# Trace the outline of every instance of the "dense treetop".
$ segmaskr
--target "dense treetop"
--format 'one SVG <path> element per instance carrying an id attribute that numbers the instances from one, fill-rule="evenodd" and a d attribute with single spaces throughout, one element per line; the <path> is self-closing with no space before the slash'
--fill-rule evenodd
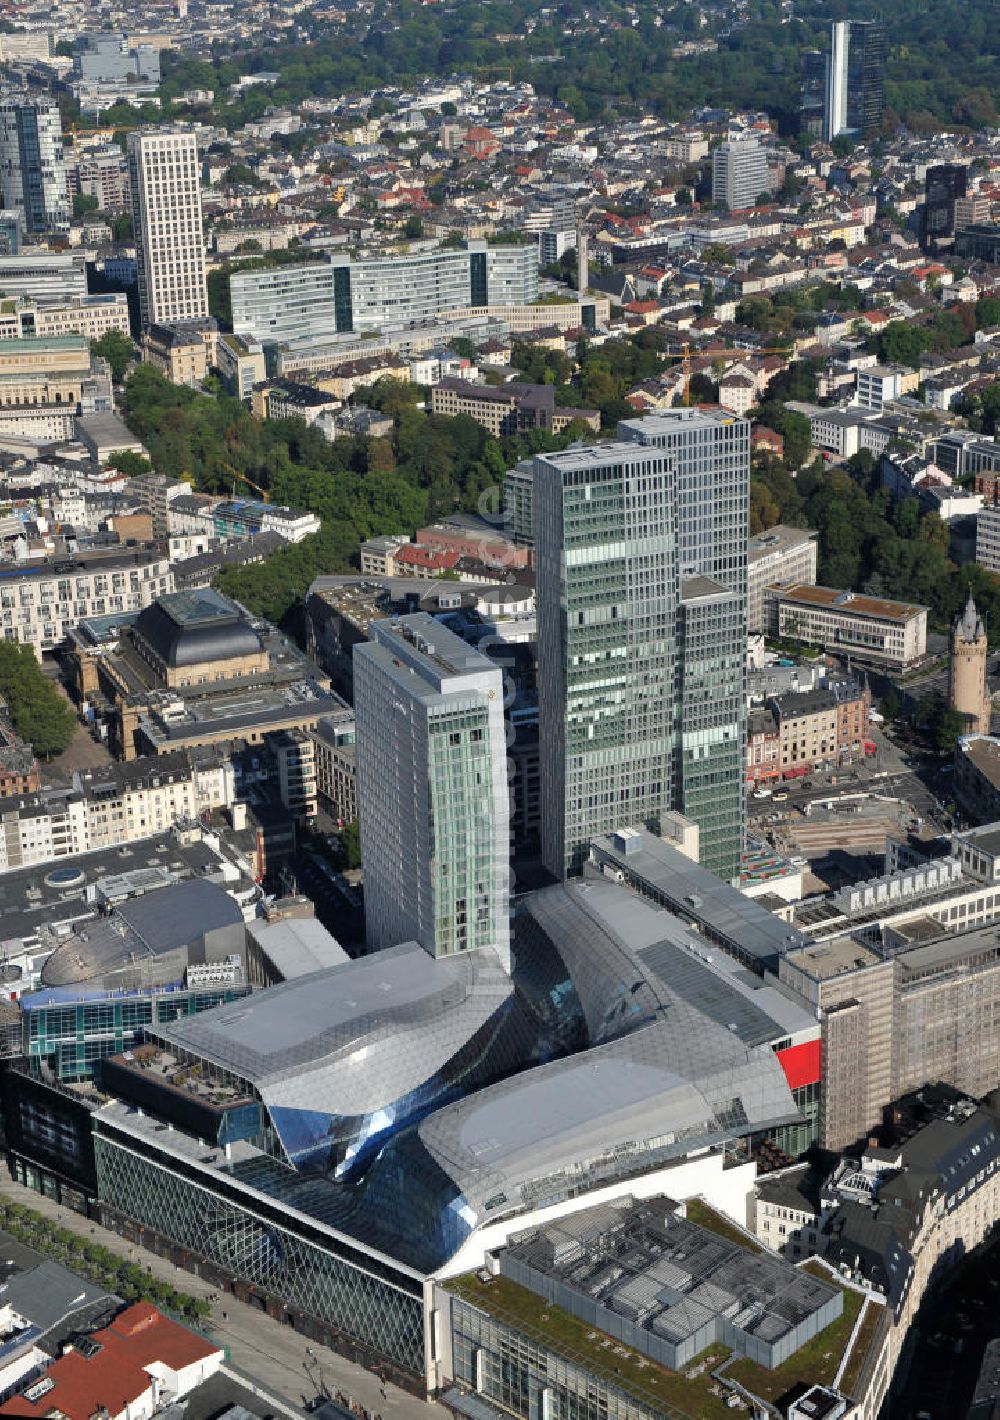
<path id="1" fill-rule="evenodd" d="M 541 17 L 533 0 L 451 0 L 429 7 L 406 0 L 380 0 L 373 15 L 352 11 L 334 34 L 308 15 L 299 19 L 313 30 L 309 42 L 273 44 L 249 54 L 220 45 L 210 62 L 170 51 L 163 55 L 165 113 L 186 89 L 209 88 L 217 94 L 216 112 L 230 128 L 259 116 L 270 103 L 295 104 L 309 97 L 328 97 L 455 72 L 509 71 L 584 120 L 597 120 L 644 107 L 676 120 L 700 105 L 766 109 L 789 135 L 796 133 L 802 50 L 827 45 L 831 19 L 871 15 L 871 7 L 856 0 L 799 0 L 793 17 L 783 23 L 778 0 L 752 0 L 747 20 L 732 24 L 720 17 L 702 31 L 695 8 L 681 3 L 640 8 L 638 21 L 616 0 L 589 7 L 586 21 L 570 6 L 557 6 Z M 995 93 L 1000 89 L 1000 58 L 993 0 L 884 0 L 878 8 L 889 37 L 886 128 L 890 133 L 900 120 L 919 132 L 946 126 L 979 127 L 996 123 Z M 229 86 L 244 73 L 265 69 L 279 72 L 278 84 L 222 100 Z M 718 39 L 718 52 L 674 58 L 673 51 L 681 40 L 708 36 Z"/>

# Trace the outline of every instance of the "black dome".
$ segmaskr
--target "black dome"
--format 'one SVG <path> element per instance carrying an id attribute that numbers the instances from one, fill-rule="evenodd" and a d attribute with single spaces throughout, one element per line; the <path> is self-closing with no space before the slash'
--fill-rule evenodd
<path id="1" fill-rule="evenodd" d="M 134 624 L 134 633 L 147 643 L 166 666 L 177 669 L 218 660 L 223 660 L 258 654 L 262 648 L 261 639 L 237 606 L 210 587 L 193 591 L 167 594 L 142 611 Z"/>

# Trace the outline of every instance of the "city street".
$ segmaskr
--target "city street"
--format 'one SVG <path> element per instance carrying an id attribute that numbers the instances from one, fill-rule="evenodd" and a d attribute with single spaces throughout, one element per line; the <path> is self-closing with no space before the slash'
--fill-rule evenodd
<path id="1" fill-rule="evenodd" d="M 390 1384 L 384 1386 L 376 1375 L 228 1295 L 221 1295 L 204 1327 L 210 1337 L 229 1349 L 230 1366 L 242 1379 L 249 1378 L 299 1412 L 319 1394 L 330 1396 L 339 1390 L 385 1420 L 434 1420 L 442 1412 Z M 61 1205 L 3 1177 L 0 1192 L 81 1236 L 92 1237 L 108 1250 L 142 1264 L 151 1274 L 192 1295 L 206 1298 L 216 1294 L 216 1288 L 196 1276 L 98 1226 Z"/>

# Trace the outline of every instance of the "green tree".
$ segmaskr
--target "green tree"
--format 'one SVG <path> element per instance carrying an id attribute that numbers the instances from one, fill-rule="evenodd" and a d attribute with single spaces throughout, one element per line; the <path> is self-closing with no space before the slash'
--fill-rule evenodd
<path id="1" fill-rule="evenodd" d="M 97 340 L 91 341 L 91 353 L 108 361 L 113 382 L 117 384 L 121 383 L 127 369 L 136 359 L 137 351 L 133 341 L 118 330 L 110 330 Z"/>
<path id="2" fill-rule="evenodd" d="M 76 193 L 73 197 L 73 215 L 78 218 L 82 217 L 99 209 L 99 202 L 96 196 L 83 193 Z"/>
<path id="3" fill-rule="evenodd" d="M 135 477 L 150 472 L 152 467 L 149 460 L 131 450 L 121 450 L 114 453 L 108 461 L 108 466 L 128 477 Z"/>
<path id="4" fill-rule="evenodd" d="M 359 820 L 355 818 L 346 825 L 341 832 L 341 843 L 344 851 L 345 867 L 349 869 L 356 869 L 362 866 Z"/>
<path id="5" fill-rule="evenodd" d="M 0 691 L 18 734 L 30 743 L 39 757 L 48 759 L 66 749 L 75 731 L 76 719 L 74 712 L 59 691 L 42 671 L 32 648 L 9 641 L 0 641 Z"/>

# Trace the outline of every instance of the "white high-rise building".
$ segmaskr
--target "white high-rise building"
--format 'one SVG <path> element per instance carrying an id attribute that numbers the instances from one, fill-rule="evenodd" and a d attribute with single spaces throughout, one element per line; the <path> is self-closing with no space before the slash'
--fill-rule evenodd
<path id="1" fill-rule="evenodd" d="M 509 971 L 509 804 L 501 669 L 429 615 L 417 614 L 394 621 L 374 621 L 370 627 L 371 641 L 353 648 L 357 777 L 368 947 L 372 951 L 415 939 L 435 958 L 491 946 Z"/>
<path id="2" fill-rule="evenodd" d="M 2 181 L 4 206 L 19 211 L 23 231 L 31 234 L 66 231 L 70 224 L 70 207 L 64 157 L 61 118 L 57 105 L 51 99 L 7 101 L 0 105 L 0 177 Z"/>
<path id="3" fill-rule="evenodd" d="M 155 129 L 130 134 L 128 147 L 131 195 L 136 246 L 141 319 L 143 326 L 174 323 L 208 316 L 198 150 L 194 133 L 183 129 Z"/>
<path id="4" fill-rule="evenodd" d="M 723 143 L 714 150 L 713 160 L 712 196 L 714 201 L 723 203 L 731 210 L 743 210 L 754 206 L 759 195 L 770 191 L 772 187 L 766 156 L 757 139 L 748 138 Z"/>
<path id="5" fill-rule="evenodd" d="M 829 141 L 847 129 L 848 74 L 848 59 L 850 43 L 850 24 L 847 20 L 832 23 L 831 45 L 827 73 L 825 129 L 824 136 Z"/>

